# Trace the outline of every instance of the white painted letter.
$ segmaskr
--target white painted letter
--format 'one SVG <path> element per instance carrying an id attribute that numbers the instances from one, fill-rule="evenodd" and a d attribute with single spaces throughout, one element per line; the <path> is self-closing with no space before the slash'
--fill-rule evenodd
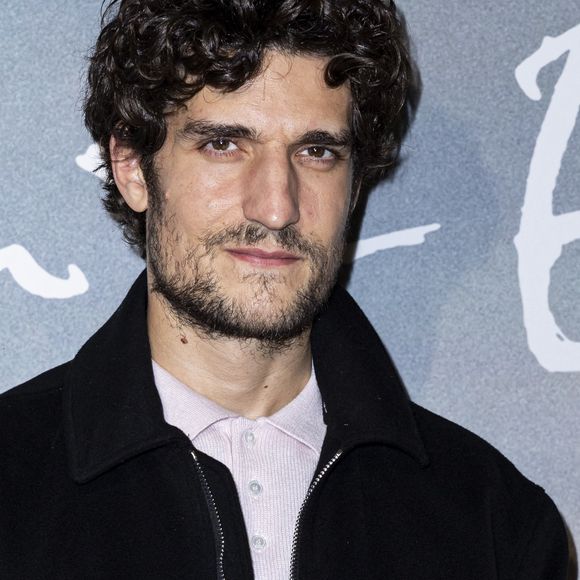
<path id="1" fill-rule="evenodd" d="M 530 349 L 544 368 L 552 372 L 580 372 L 580 343 L 568 339 L 559 327 L 550 308 L 549 295 L 552 268 L 561 255 L 564 246 L 580 238 L 580 211 L 554 216 L 553 207 L 553 197 L 565 152 L 574 129 L 580 107 L 580 24 L 557 38 L 546 37 L 538 50 L 519 65 L 516 70 L 516 78 L 521 88 L 530 99 L 538 101 L 543 97 L 537 83 L 538 75 L 543 68 L 568 53 L 564 68 L 557 83 L 537 140 L 530 166 L 520 228 L 514 240 L 518 254 L 518 272 L 523 305 L 523 315 Z"/>

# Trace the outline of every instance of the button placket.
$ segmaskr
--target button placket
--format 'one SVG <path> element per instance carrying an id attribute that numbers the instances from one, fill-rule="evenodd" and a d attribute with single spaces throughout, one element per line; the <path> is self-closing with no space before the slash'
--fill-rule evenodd
<path id="1" fill-rule="evenodd" d="M 264 489 L 259 477 L 259 474 L 255 473 L 256 463 L 258 450 L 259 424 L 246 425 L 246 427 L 240 434 L 240 440 L 242 447 L 246 450 L 243 454 L 244 458 L 244 469 L 247 478 L 244 492 L 251 503 L 247 504 L 249 511 L 248 517 L 249 531 L 249 541 L 252 552 L 258 554 L 267 550 L 268 542 L 265 534 L 260 530 L 261 526 L 263 505 L 262 502 Z"/>

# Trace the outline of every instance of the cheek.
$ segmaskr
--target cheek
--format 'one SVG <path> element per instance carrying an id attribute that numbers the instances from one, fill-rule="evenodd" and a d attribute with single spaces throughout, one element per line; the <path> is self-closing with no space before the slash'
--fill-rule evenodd
<path id="1" fill-rule="evenodd" d="M 350 202 L 350 189 L 343 178 L 320 183 L 305 190 L 301 206 L 301 215 L 305 222 L 305 227 L 319 237 L 329 240 L 343 230 L 346 224 Z"/>
<path id="2" fill-rule="evenodd" d="M 230 197 L 224 197 L 220 198 L 214 198 L 210 199 L 207 203 L 207 208 L 210 213 L 220 214 L 229 210 L 236 206 L 235 200 Z"/>
<path id="3" fill-rule="evenodd" d="M 202 174 L 199 178 L 192 177 L 176 182 L 168 192 L 168 205 L 181 224 L 183 229 L 188 237 L 193 234 L 194 237 L 205 230 L 215 229 L 218 224 L 225 223 L 230 215 L 235 212 L 238 204 L 238 194 L 234 189 L 235 185 Z"/>

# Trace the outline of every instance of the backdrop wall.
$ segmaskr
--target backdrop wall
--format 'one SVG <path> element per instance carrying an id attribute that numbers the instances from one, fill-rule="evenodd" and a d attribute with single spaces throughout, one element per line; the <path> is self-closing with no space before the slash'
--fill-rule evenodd
<path id="1" fill-rule="evenodd" d="M 526 475 L 544 487 L 555 500 L 576 539 L 580 536 L 580 283 L 580 140 L 576 125 L 580 100 L 580 6 L 570 0 L 514 0 L 496 4 L 464 0 L 401 0 L 424 85 L 417 118 L 403 148 L 404 162 L 393 180 L 381 185 L 369 198 L 348 285 L 388 347 L 413 399 L 481 435 L 501 450 Z M 81 122 L 82 85 L 87 53 L 98 30 L 100 2 L 93 0 L 5 0 L 0 18 L 0 198 L 0 313 L 1 391 L 73 356 L 81 345 L 111 314 L 144 264 L 121 242 L 121 235 L 100 207 L 100 181 L 91 171 L 96 165 L 94 148 Z"/>

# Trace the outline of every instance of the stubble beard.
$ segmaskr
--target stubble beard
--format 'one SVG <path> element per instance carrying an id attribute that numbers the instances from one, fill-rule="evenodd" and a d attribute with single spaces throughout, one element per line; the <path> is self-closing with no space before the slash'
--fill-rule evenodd
<path id="1" fill-rule="evenodd" d="M 180 245 L 181 235 L 176 226 L 175 216 L 167 215 L 162 196 L 158 190 L 152 197 L 157 201 L 148 209 L 147 224 L 147 258 L 152 278 L 152 291 L 158 294 L 169 307 L 171 315 L 180 327 L 191 328 L 199 334 L 214 339 L 226 338 L 254 342 L 260 352 L 271 354 L 288 348 L 310 328 L 314 319 L 324 306 L 336 282 L 341 264 L 345 243 L 345 231 L 341 231 L 329 247 L 301 235 L 293 225 L 278 231 L 270 230 L 259 224 L 249 223 L 232 226 L 201 236 L 198 244 L 186 250 L 181 259 L 176 259 L 173 252 Z M 287 282 L 288 274 L 276 272 L 253 272 L 240 279 L 252 291 L 243 299 L 226 293 L 215 270 L 211 267 L 218 252 L 224 245 L 254 246 L 266 239 L 277 247 L 299 255 L 308 263 L 308 278 L 292 298 L 283 298 L 286 294 L 280 286 Z"/>

